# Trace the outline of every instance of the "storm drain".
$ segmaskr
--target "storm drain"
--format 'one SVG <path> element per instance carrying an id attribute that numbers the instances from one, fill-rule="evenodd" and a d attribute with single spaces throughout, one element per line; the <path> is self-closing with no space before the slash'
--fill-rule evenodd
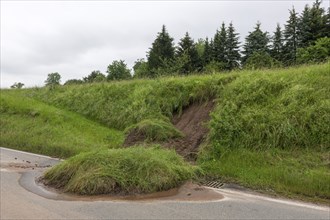
<path id="1" fill-rule="evenodd" d="M 214 188 L 218 188 L 218 189 L 223 187 L 224 183 L 217 181 L 210 181 L 203 183 L 203 185 L 209 187 Z"/>

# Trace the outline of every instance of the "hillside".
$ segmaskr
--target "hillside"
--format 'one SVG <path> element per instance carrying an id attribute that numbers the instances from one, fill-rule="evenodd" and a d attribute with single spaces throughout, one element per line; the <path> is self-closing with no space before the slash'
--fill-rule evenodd
<path id="1" fill-rule="evenodd" d="M 67 157 L 96 148 L 117 148 L 123 145 L 125 135 L 130 135 L 133 129 L 143 136 L 137 143 L 141 145 L 145 141 L 150 145 L 159 144 L 169 148 L 186 144 L 191 127 L 206 129 L 193 149 L 197 163 L 204 171 L 204 178 L 218 179 L 228 182 L 234 182 L 257 189 L 269 190 L 286 195 L 330 200 L 330 179 L 329 155 L 330 147 L 330 82 L 329 63 L 324 64 L 274 70 L 244 71 L 233 73 L 125 81 L 110 83 L 101 83 L 65 86 L 61 86 L 54 89 L 46 88 L 38 88 L 19 90 L 1 90 L 1 132 L 0 145 L 61 157 Z M 192 120 L 212 102 L 210 118 L 198 124 Z M 184 156 L 190 153 L 179 150 Z M 194 105 L 199 107 L 189 110 Z"/>

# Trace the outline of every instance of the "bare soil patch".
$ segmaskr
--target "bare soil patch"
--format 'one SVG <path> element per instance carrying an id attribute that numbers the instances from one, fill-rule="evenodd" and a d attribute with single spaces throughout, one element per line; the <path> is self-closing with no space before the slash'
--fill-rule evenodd
<path id="1" fill-rule="evenodd" d="M 178 154 L 179 154 L 189 161 L 193 161 L 196 160 L 200 145 L 203 141 L 208 133 L 207 123 L 210 119 L 210 113 L 213 109 L 215 105 L 214 101 L 209 101 L 201 104 L 199 103 L 193 103 L 182 110 L 182 114 L 176 113 L 172 120 L 173 125 L 184 134 L 184 138 L 178 138 L 169 140 L 165 142 L 159 144 L 167 148 L 174 148 Z M 124 142 L 124 146 L 131 146 L 139 144 L 144 143 L 146 137 L 142 134 L 134 130 L 128 134 Z"/>

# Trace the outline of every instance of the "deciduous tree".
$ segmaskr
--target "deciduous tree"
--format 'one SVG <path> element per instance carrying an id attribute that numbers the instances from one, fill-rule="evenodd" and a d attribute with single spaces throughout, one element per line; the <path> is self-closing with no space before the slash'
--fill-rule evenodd
<path id="1" fill-rule="evenodd" d="M 24 84 L 20 82 L 16 82 L 9 88 L 16 89 L 21 89 L 24 85 Z"/>
<path id="2" fill-rule="evenodd" d="M 83 81 L 87 83 L 100 82 L 106 81 L 106 76 L 98 70 L 95 70 L 91 72 L 88 76 L 83 78 Z"/>
<path id="3" fill-rule="evenodd" d="M 47 79 L 45 81 L 45 85 L 48 86 L 53 86 L 51 87 L 58 85 L 60 85 L 61 79 L 61 75 L 57 72 L 53 72 L 55 73 L 49 73 Z"/>
<path id="4" fill-rule="evenodd" d="M 130 71 L 127 67 L 126 63 L 122 60 L 118 60 L 120 61 L 113 61 L 112 64 L 109 65 L 107 69 L 107 74 L 108 72 L 107 79 L 110 80 L 121 80 L 128 79 L 132 77 L 130 73 Z"/>

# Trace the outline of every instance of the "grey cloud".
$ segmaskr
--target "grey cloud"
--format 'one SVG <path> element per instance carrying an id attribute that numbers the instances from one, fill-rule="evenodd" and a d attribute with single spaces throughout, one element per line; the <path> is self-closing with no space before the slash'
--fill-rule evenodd
<path id="1" fill-rule="evenodd" d="M 199 38 L 212 37 L 223 21 L 227 24 L 232 21 L 237 31 L 241 33 L 240 39 L 243 43 L 245 35 L 252 30 L 257 20 L 261 21 L 263 29 L 273 33 L 277 22 L 284 24 L 288 17 L 288 10 L 293 4 L 300 13 L 306 2 L 310 4 L 314 1 L 195 1 L 152 1 L 102 1 L 98 2 L 88 1 L 59 1 L 43 2 L 39 1 L 13 2 L 6 1 L 1 3 L 1 87 L 7 87 L 19 79 L 28 86 L 41 85 L 49 72 L 60 72 L 64 81 L 71 78 L 80 78 L 89 74 L 94 68 L 105 72 L 106 68 L 113 60 L 124 59 L 131 69 L 136 59 L 145 57 L 148 50 L 163 24 L 167 26 L 169 33 L 174 38 L 176 43 L 183 37 L 187 30 L 195 40 Z"/>

